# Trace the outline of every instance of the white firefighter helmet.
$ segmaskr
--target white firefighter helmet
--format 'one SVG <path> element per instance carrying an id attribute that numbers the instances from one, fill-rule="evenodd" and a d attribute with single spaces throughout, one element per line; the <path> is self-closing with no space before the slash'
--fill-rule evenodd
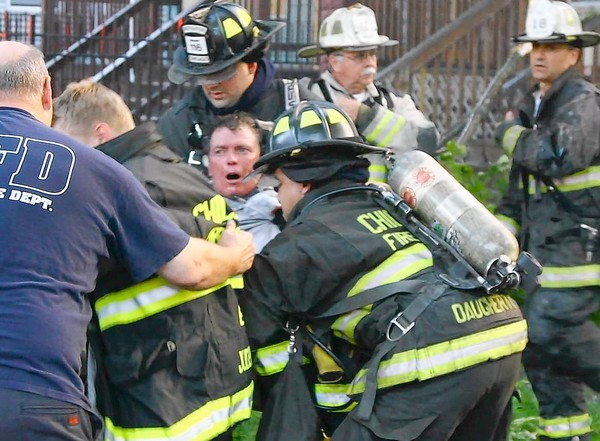
<path id="1" fill-rule="evenodd" d="M 530 0 L 526 21 L 526 33 L 513 37 L 513 42 L 563 43 L 572 45 L 578 47 L 587 47 L 597 45 L 600 41 L 600 34 L 595 32 L 587 32 L 583 31 L 580 19 L 575 9 L 570 5 L 561 1 L 545 0 Z"/>
<path id="2" fill-rule="evenodd" d="M 389 37 L 379 34 L 375 15 L 373 10 L 357 2 L 356 4 L 334 10 L 321 24 L 319 32 L 318 43 L 303 48 L 298 51 L 298 57 L 310 57 L 342 49 L 350 51 L 356 51 L 371 50 L 379 47 L 396 45 L 399 41 L 389 39 Z"/>

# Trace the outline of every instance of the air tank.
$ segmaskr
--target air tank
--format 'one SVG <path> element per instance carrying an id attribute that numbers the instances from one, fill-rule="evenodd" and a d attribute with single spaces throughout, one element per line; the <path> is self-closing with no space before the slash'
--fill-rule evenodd
<path id="1" fill-rule="evenodd" d="M 432 157 L 424 152 L 414 150 L 395 156 L 394 164 L 387 180 L 392 189 L 405 200 L 419 219 L 460 252 L 463 256 L 481 275 L 486 276 L 491 265 L 501 256 L 506 256 L 513 262 L 517 260 L 519 253 L 519 246 L 516 238 L 495 216 L 455 179 Z"/>

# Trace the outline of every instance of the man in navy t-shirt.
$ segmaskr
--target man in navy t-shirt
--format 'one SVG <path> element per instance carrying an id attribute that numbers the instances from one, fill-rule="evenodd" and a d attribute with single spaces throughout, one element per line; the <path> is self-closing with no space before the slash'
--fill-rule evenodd
<path id="1" fill-rule="evenodd" d="M 104 260 L 115 259 L 127 267 L 137 282 L 157 272 L 171 283 L 190 289 L 201 289 L 213 286 L 249 268 L 254 256 L 251 236 L 229 224 L 218 245 L 190 237 L 182 231 L 151 201 L 146 192 L 128 171 L 104 154 L 81 144 L 49 127 L 52 116 L 52 94 L 50 80 L 41 52 L 30 46 L 15 42 L 0 42 L 0 269 L 0 420 L 0 432 L 5 440 L 93 440 L 99 427 L 84 394 L 80 375 L 80 355 L 85 346 L 85 330 L 91 316 L 90 306 L 85 294 L 93 290 L 99 267 Z"/>

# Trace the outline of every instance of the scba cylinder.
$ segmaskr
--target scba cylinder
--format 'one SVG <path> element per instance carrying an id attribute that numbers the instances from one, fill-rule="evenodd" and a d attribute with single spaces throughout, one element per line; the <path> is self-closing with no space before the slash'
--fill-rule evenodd
<path id="1" fill-rule="evenodd" d="M 410 151 L 397 156 L 387 182 L 405 201 L 414 211 L 417 217 L 447 242 L 458 250 L 469 263 L 482 275 L 486 275 L 491 265 L 502 255 L 507 256 L 513 263 L 518 258 L 519 250 L 517 239 L 493 214 L 447 172 L 433 157 L 422 151 Z"/>

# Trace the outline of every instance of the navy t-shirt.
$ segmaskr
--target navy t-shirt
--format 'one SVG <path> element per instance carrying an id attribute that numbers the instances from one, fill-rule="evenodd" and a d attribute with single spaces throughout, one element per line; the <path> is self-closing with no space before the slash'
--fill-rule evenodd
<path id="1" fill-rule="evenodd" d="M 161 266 L 177 255 L 188 243 L 190 237 L 177 227 L 150 198 L 132 174 L 107 155 L 81 144 L 41 123 L 28 113 L 19 109 L 0 107 L 0 387 L 31 392 L 88 407 L 79 375 L 81 353 L 85 346 L 87 325 L 92 314 L 86 294 L 93 290 L 100 262 L 110 256 L 128 268 L 135 281 L 140 281 L 152 275 Z"/>

